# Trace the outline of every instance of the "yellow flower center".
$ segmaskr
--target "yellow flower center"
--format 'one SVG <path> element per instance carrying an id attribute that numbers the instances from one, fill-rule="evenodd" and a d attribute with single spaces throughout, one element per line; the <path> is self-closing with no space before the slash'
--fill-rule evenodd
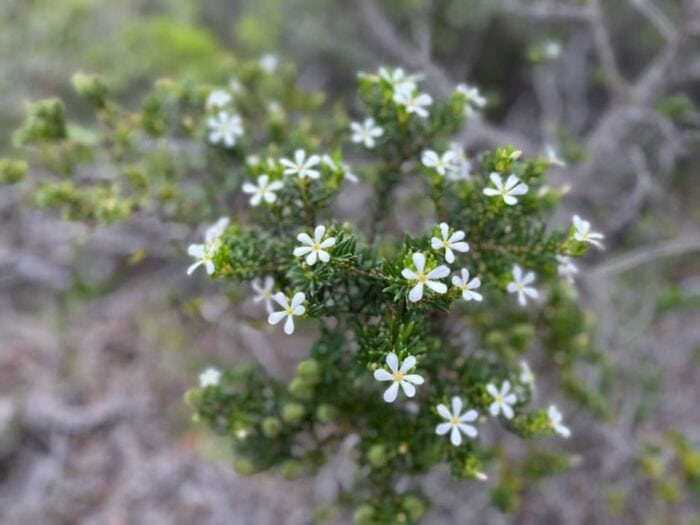
<path id="1" fill-rule="evenodd" d="M 444 240 L 443 243 L 442 242 L 444 248 L 449 248 L 450 244 L 449 240 Z"/>
<path id="2" fill-rule="evenodd" d="M 500 195 L 502 196 L 506 196 L 508 192 L 506 188 L 504 187 L 500 189 Z"/>
<path id="3" fill-rule="evenodd" d="M 291 306 L 285 309 L 285 311 L 288 316 L 292 316 L 293 314 L 293 310 Z"/>
<path id="4" fill-rule="evenodd" d="M 395 372 L 394 375 L 394 379 L 396 382 L 400 382 L 403 380 L 404 376 L 404 374 L 400 372 Z"/>
<path id="5" fill-rule="evenodd" d="M 452 416 L 450 420 L 450 424 L 454 426 L 458 426 L 459 424 L 459 420 L 457 417 L 453 416 Z"/>
<path id="6" fill-rule="evenodd" d="M 318 242 L 313 242 L 311 247 L 313 251 L 319 251 L 321 248 Z"/>
<path id="7" fill-rule="evenodd" d="M 520 283 L 517 283 L 516 286 L 516 290 L 519 291 L 523 291 L 524 287 L 524 284 Z"/>
<path id="8" fill-rule="evenodd" d="M 495 395 L 494 401 L 499 404 L 500 404 L 504 403 L 504 399 L 503 396 L 499 395 L 497 395 L 496 397 Z"/>
<path id="9" fill-rule="evenodd" d="M 424 283 L 427 281 L 427 277 L 425 274 L 421 273 L 419 273 L 418 276 L 418 281 L 422 283 Z"/>

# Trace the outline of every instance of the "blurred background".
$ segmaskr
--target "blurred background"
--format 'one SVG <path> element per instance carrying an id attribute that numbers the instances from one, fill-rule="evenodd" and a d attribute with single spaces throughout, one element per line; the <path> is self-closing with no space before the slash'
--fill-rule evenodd
<path id="1" fill-rule="evenodd" d="M 565 412 L 574 437 L 556 446 L 577 457 L 576 468 L 541 483 L 517 487 L 518 500 L 505 500 L 494 482 L 457 484 L 440 468 L 423 481 L 436 504 L 424 521 L 430 524 L 700 523 L 700 480 L 692 474 L 700 463 L 700 178 L 700 3 L 696 0 L 349 0 L 337 3 L 318 0 L 120 0 L 3 0 L 0 10 L 0 154 L 13 154 L 12 132 L 23 121 L 25 102 L 55 95 L 65 99 L 71 118 L 88 120 L 89 110 L 70 88 L 70 78 L 78 69 L 102 74 L 123 104 L 136 106 L 155 80 L 163 76 L 211 82 L 230 61 L 273 56 L 297 67 L 302 88 L 320 91 L 354 111 L 356 74 L 386 64 L 424 73 L 427 90 L 441 96 L 460 81 L 477 85 L 490 100 L 482 119 L 466 128 L 460 139 L 471 156 L 493 145 L 513 144 L 534 156 L 553 144 L 569 166 L 553 171 L 551 185 L 570 188 L 559 219 L 562 224 L 577 210 L 606 235 L 606 250 L 584 258 L 577 289 L 597 328 L 593 336 L 607 358 L 605 370 L 582 370 L 593 384 L 605 385 L 605 418 L 570 404 Z M 263 327 L 239 321 L 219 286 L 186 277 L 182 248 L 192 237 L 191 229 L 138 216 L 121 225 L 91 229 L 25 205 L 18 187 L 0 187 L 0 524 L 311 524 L 316 508 L 332 504 L 350 452 L 344 449 L 316 478 L 285 482 L 272 473 L 243 478 L 233 472 L 227 446 L 193 423 L 181 396 L 206 365 L 222 366 L 250 357 L 282 376 L 308 351 L 303 336 L 284 344 Z M 548 370 L 532 365 L 546 390 Z M 349 516 L 338 510 L 330 521 L 349 524 Z M 518 440 L 503 440 L 517 452 Z"/>

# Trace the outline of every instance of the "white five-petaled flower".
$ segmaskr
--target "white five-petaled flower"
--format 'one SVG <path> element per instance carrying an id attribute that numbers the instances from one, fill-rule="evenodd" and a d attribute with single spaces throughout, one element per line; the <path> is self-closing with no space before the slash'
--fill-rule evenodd
<path id="1" fill-rule="evenodd" d="M 268 314 L 272 313 L 272 299 L 274 284 L 274 278 L 270 276 L 266 276 L 263 282 L 260 278 L 257 278 L 250 284 L 257 295 L 252 300 L 257 303 L 264 301 L 266 310 Z"/>
<path id="2" fill-rule="evenodd" d="M 521 360 L 520 365 L 520 372 L 519 379 L 522 384 L 527 385 L 532 389 L 534 389 L 535 381 L 535 377 L 529 366 L 527 362 Z"/>
<path id="3" fill-rule="evenodd" d="M 286 175 L 297 175 L 301 179 L 309 178 L 316 179 L 320 178 L 320 173 L 317 169 L 312 169 L 320 163 L 321 159 L 318 155 L 313 154 L 306 158 L 306 152 L 302 149 L 296 149 L 294 156 L 294 161 L 286 158 L 281 159 L 280 162 L 285 168 L 283 173 Z"/>
<path id="4" fill-rule="evenodd" d="M 474 300 L 478 302 L 483 301 L 483 296 L 474 290 L 478 289 L 481 285 L 480 278 L 476 277 L 469 279 L 470 275 L 468 269 L 461 269 L 461 276 L 453 275 L 451 283 L 462 291 L 462 296 L 465 301 L 469 301 Z"/>
<path id="5" fill-rule="evenodd" d="M 455 395 L 452 399 L 452 412 L 448 407 L 443 404 L 438 404 L 436 408 L 440 416 L 448 421 L 437 425 L 435 431 L 437 435 L 444 435 L 450 432 L 450 440 L 453 446 L 460 446 L 462 442 L 462 434 L 468 437 L 473 438 L 477 436 L 478 432 L 475 426 L 467 424 L 478 420 L 478 411 L 471 409 L 462 414 L 462 400 Z"/>
<path id="6" fill-rule="evenodd" d="M 426 274 L 425 269 L 426 260 L 424 254 L 420 252 L 415 252 L 412 256 L 415 271 L 409 268 L 402 269 L 402 276 L 409 281 L 418 281 L 409 293 L 409 300 L 416 303 L 422 299 L 424 290 L 424 285 L 439 294 L 444 294 L 447 290 L 447 286 L 443 283 L 436 280 L 444 278 L 448 276 L 450 272 L 449 268 L 444 265 L 440 265 Z"/>
<path id="7" fill-rule="evenodd" d="M 311 266 L 315 264 L 318 258 L 322 262 L 327 263 L 330 259 L 330 254 L 325 250 L 335 245 L 336 239 L 333 237 L 323 240 L 327 228 L 322 225 L 315 227 L 313 240 L 307 233 L 300 233 L 296 238 L 305 246 L 299 246 L 294 249 L 293 254 L 298 257 L 302 256 L 306 256 L 306 263 Z"/>
<path id="8" fill-rule="evenodd" d="M 277 56 L 273 54 L 269 53 L 261 56 L 258 63 L 260 68 L 267 73 L 271 73 L 275 71 L 279 64 L 279 60 Z"/>
<path id="9" fill-rule="evenodd" d="M 379 67 L 379 76 L 391 85 L 395 89 L 403 89 L 414 90 L 416 86 L 416 82 L 421 78 L 421 75 L 413 74 L 415 75 L 407 75 L 402 68 L 397 68 L 390 70 L 384 67 Z"/>
<path id="10" fill-rule="evenodd" d="M 599 248 L 604 248 L 600 240 L 604 238 L 603 234 L 590 231 L 591 226 L 590 222 L 583 220 L 578 216 L 574 214 L 573 219 L 573 224 L 575 229 L 574 238 L 581 242 L 587 242 L 592 244 Z"/>
<path id="11" fill-rule="evenodd" d="M 559 42 L 552 40 L 548 40 L 544 45 L 542 50 L 544 55 L 547 59 L 553 60 L 557 58 L 561 55 L 561 45 Z"/>
<path id="12" fill-rule="evenodd" d="M 527 286 L 535 281 L 535 276 L 534 272 L 529 272 L 524 275 L 520 265 L 515 264 L 512 271 L 513 281 L 509 282 L 507 286 L 507 291 L 510 293 L 517 293 L 518 297 L 518 301 L 521 306 L 525 306 L 527 302 L 527 297 L 537 298 L 539 294 L 535 288 Z"/>
<path id="13" fill-rule="evenodd" d="M 556 257 L 559 264 L 558 267 L 558 275 L 567 279 L 568 281 L 573 283 L 574 279 L 574 275 L 578 273 L 578 268 L 571 260 L 571 256 L 557 255 Z"/>
<path id="14" fill-rule="evenodd" d="M 471 163 L 466 156 L 464 149 L 457 143 L 451 143 L 450 148 L 454 155 L 454 159 L 449 168 L 446 175 L 448 180 L 465 180 L 470 177 L 471 167 Z"/>
<path id="15" fill-rule="evenodd" d="M 394 91 L 393 99 L 395 103 L 404 106 L 406 110 L 409 114 L 414 113 L 419 116 L 424 118 L 428 117 L 429 113 L 426 108 L 432 104 L 432 97 L 425 93 L 418 93 L 412 86 L 409 90 L 405 85 L 401 85 Z"/>
<path id="16" fill-rule="evenodd" d="M 306 310 L 302 303 L 305 301 L 305 294 L 302 292 L 298 292 L 291 298 L 291 303 L 286 295 L 281 292 L 277 292 L 272 299 L 282 307 L 282 311 L 274 311 L 269 314 L 268 319 L 268 323 L 275 325 L 279 323 L 282 319 L 287 318 L 284 325 L 284 332 L 289 335 L 293 334 L 295 327 L 293 317 L 303 315 Z"/>
<path id="17" fill-rule="evenodd" d="M 373 148 L 376 143 L 375 139 L 383 135 L 384 131 L 381 127 L 376 124 L 373 118 L 366 118 L 363 123 L 355 122 L 351 122 L 351 129 L 353 133 L 351 139 L 353 143 L 363 143 L 366 148 Z"/>
<path id="18" fill-rule="evenodd" d="M 425 166 L 434 169 L 439 174 L 444 176 L 448 171 L 456 169 L 456 165 L 455 160 L 456 160 L 454 151 L 450 150 L 447 151 L 441 156 L 433 150 L 426 150 L 422 152 L 421 161 Z"/>
<path id="19" fill-rule="evenodd" d="M 193 244 L 188 247 L 188 255 L 197 259 L 199 259 L 187 268 L 187 275 L 192 274 L 199 266 L 204 265 L 205 268 L 208 275 L 214 274 L 215 266 L 213 262 L 213 258 L 217 251 L 217 247 L 215 243 L 207 243 L 203 244 Z"/>
<path id="20" fill-rule="evenodd" d="M 431 239 L 431 247 L 435 250 L 445 249 L 445 259 L 447 263 L 453 263 L 455 259 L 454 251 L 464 253 L 469 251 L 469 247 L 468 243 L 463 241 L 465 234 L 462 230 L 455 231 L 449 236 L 449 226 L 444 222 L 439 225 L 441 236 L 443 238 L 433 237 Z"/>
<path id="21" fill-rule="evenodd" d="M 203 371 L 199 376 L 199 382 L 200 388 L 205 388 L 211 386 L 216 386 L 220 383 L 221 373 L 218 369 L 210 367 Z"/>
<path id="22" fill-rule="evenodd" d="M 210 92 L 207 98 L 206 105 L 207 108 L 221 108 L 225 106 L 231 102 L 232 98 L 231 94 L 223 90 L 218 89 Z"/>
<path id="23" fill-rule="evenodd" d="M 208 228 L 205 232 L 205 237 L 206 243 L 210 243 L 217 244 L 218 248 L 218 243 L 225 230 L 228 226 L 231 220 L 227 217 L 221 217 L 217 222 Z"/>
<path id="24" fill-rule="evenodd" d="M 249 182 L 244 183 L 242 187 L 243 192 L 252 195 L 250 199 L 250 204 L 255 207 L 259 205 L 263 199 L 268 204 L 275 202 L 277 198 L 276 191 L 280 190 L 285 185 L 280 181 L 269 182 L 269 176 L 266 174 L 262 174 L 257 179 L 257 185 Z"/>
<path id="25" fill-rule="evenodd" d="M 466 116 L 469 117 L 474 115 L 486 105 L 486 100 L 480 93 L 479 88 L 462 83 L 454 89 L 463 96 L 466 100 L 464 111 Z"/>
<path id="26" fill-rule="evenodd" d="M 233 147 L 237 141 L 236 137 L 243 135 L 242 119 L 237 114 L 230 115 L 225 111 L 221 111 L 217 115 L 212 117 L 208 120 L 209 134 L 209 141 L 214 144 L 222 143 L 227 147 Z"/>
<path id="27" fill-rule="evenodd" d="M 378 381 L 393 381 L 384 393 L 383 397 L 386 402 L 391 403 L 396 399 L 400 385 L 407 397 L 414 397 L 416 391 L 414 385 L 422 385 L 424 381 L 423 377 L 417 374 L 408 374 L 416 366 L 416 359 L 412 356 L 407 356 L 399 366 L 398 356 L 392 352 L 386 356 L 386 363 L 391 371 L 379 367 L 374 373 L 374 378 Z"/>
<path id="28" fill-rule="evenodd" d="M 493 383 L 487 384 L 486 388 L 489 394 L 492 396 L 493 400 L 489 407 L 489 411 L 492 416 L 497 417 L 500 413 L 507 419 L 511 419 L 514 414 L 512 407 L 517 401 L 517 397 L 511 390 L 511 383 L 506 379 L 501 385 L 500 391 Z"/>
<path id="29" fill-rule="evenodd" d="M 515 195 L 525 195 L 528 191 L 528 185 L 520 180 L 516 175 L 510 173 L 504 185 L 500 175 L 494 171 L 490 175 L 490 179 L 496 188 L 487 187 L 483 191 L 483 193 L 488 196 L 501 196 L 507 205 L 514 205 L 518 202 Z"/>
<path id="30" fill-rule="evenodd" d="M 559 155 L 555 148 L 551 145 L 546 145 L 545 150 L 545 155 L 547 162 L 551 165 L 563 168 L 566 167 L 566 163 Z"/>
<path id="31" fill-rule="evenodd" d="M 551 405 L 548 409 L 548 415 L 550 424 L 555 432 L 559 434 L 565 438 L 568 438 L 571 434 L 570 429 L 562 423 L 563 417 L 561 413 L 555 405 Z"/>

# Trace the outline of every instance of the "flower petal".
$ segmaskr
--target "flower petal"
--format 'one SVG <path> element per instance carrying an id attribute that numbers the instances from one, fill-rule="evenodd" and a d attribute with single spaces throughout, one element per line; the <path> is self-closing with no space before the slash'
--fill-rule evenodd
<path id="1" fill-rule="evenodd" d="M 451 401 L 452 407 L 452 413 L 455 417 L 459 417 L 461 413 L 463 406 L 461 398 L 457 396 L 453 396 Z"/>
<path id="2" fill-rule="evenodd" d="M 435 431 L 437 435 L 444 435 L 448 433 L 452 427 L 451 423 L 445 422 L 446 423 L 441 423 L 437 425 Z"/>
<path id="3" fill-rule="evenodd" d="M 452 415 L 446 405 L 442 404 L 438 404 L 436 408 L 440 416 L 448 420 L 452 418 Z"/>
<path id="4" fill-rule="evenodd" d="M 416 358 L 413 356 L 408 356 L 402 363 L 399 369 L 399 372 L 404 373 L 404 374 L 414 368 L 416 364 Z"/>
<path id="5" fill-rule="evenodd" d="M 462 441 L 462 436 L 457 426 L 453 426 L 451 431 L 450 438 L 452 445 L 457 446 L 461 445 Z"/>
<path id="6" fill-rule="evenodd" d="M 420 252 L 415 252 L 412 256 L 412 260 L 416 269 L 418 273 L 423 273 L 425 266 L 425 256 Z"/>
<path id="7" fill-rule="evenodd" d="M 450 268 L 444 265 L 440 265 L 428 273 L 426 276 L 429 279 L 439 279 L 447 277 L 450 273 Z"/>
<path id="8" fill-rule="evenodd" d="M 443 294 L 447 292 L 447 287 L 448 286 L 443 283 L 437 281 L 427 280 L 425 283 L 430 289 L 439 294 Z"/>
<path id="9" fill-rule="evenodd" d="M 393 402 L 396 399 L 399 387 L 399 382 L 395 382 L 387 388 L 383 395 L 384 400 L 389 403 Z"/>
<path id="10" fill-rule="evenodd" d="M 412 302 L 417 302 L 421 300 L 423 296 L 423 282 L 419 282 L 409 291 L 409 300 Z"/>
<path id="11" fill-rule="evenodd" d="M 414 385 L 407 381 L 401 381 L 400 384 L 403 390 L 407 397 L 414 397 L 416 392 Z"/>
<path id="12" fill-rule="evenodd" d="M 390 381 L 394 380 L 394 376 L 391 374 L 386 370 L 382 368 L 379 368 L 374 371 L 374 378 L 379 381 Z"/>
<path id="13" fill-rule="evenodd" d="M 284 326 L 284 332 L 288 335 L 289 335 L 293 334 L 294 330 L 295 329 L 293 316 L 288 316 Z"/>
<path id="14" fill-rule="evenodd" d="M 283 318 L 287 315 L 285 311 L 278 311 L 276 312 L 271 312 L 268 317 L 268 323 L 274 325 L 278 324 Z"/>

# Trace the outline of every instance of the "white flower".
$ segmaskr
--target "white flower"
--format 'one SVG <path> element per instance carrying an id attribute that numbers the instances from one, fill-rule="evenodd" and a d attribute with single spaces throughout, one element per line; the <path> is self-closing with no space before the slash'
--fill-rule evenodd
<path id="1" fill-rule="evenodd" d="M 395 89 L 407 89 L 413 91 L 416 87 L 416 82 L 421 79 L 421 75 L 406 75 L 402 68 L 398 68 L 391 70 L 384 67 L 380 67 L 379 72 L 379 76 L 391 85 Z"/>
<path id="2" fill-rule="evenodd" d="M 465 106 L 464 110 L 467 117 L 470 117 L 478 113 L 478 110 L 483 108 L 486 104 L 486 100 L 480 93 L 478 88 L 462 83 L 454 89 L 465 98 Z"/>
<path id="3" fill-rule="evenodd" d="M 213 274 L 215 270 L 215 266 L 213 262 L 213 258 L 216 253 L 217 247 L 215 243 L 207 243 L 205 244 L 193 244 L 188 247 L 188 255 L 197 259 L 199 259 L 187 269 L 187 275 L 192 274 L 199 266 L 204 265 L 207 273 L 209 275 Z"/>
<path id="4" fill-rule="evenodd" d="M 200 388 L 205 388 L 211 386 L 218 386 L 221 376 L 221 372 L 215 368 L 210 367 L 203 371 L 199 376 L 199 382 Z"/>
<path id="5" fill-rule="evenodd" d="M 333 237 L 323 240 L 327 228 L 322 225 L 315 227 L 313 240 L 307 233 L 300 233 L 296 238 L 305 246 L 299 246 L 294 249 L 293 254 L 298 257 L 306 255 L 306 263 L 311 266 L 315 264 L 318 258 L 322 262 L 327 263 L 330 259 L 330 254 L 325 250 L 335 245 L 336 239 Z"/>
<path id="6" fill-rule="evenodd" d="M 244 88 L 240 81 L 236 78 L 231 78 L 228 85 L 230 90 L 234 93 L 240 93 L 242 92 Z"/>
<path id="7" fill-rule="evenodd" d="M 545 145 L 545 155 L 547 162 L 551 165 L 563 168 L 566 167 L 566 162 L 559 157 L 558 153 L 555 148 L 551 145 Z"/>
<path id="8" fill-rule="evenodd" d="M 439 225 L 442 238 L 434 237 L 431 238 L 431 247 L 435 250 L 445 249 L 445 259 L 447 263 L 453 263 L 455 259 L 453 250 L 459 252 L 464 253 L 469 251 L 469 244 L 461 240 L 465 238 L 465 233 L 460 230 L 449 235 L 449 226 L 444 222 Z"/>
<path id="9" fill-rule="evenodd" d="M 573 283 L 574 279 L 574 275 L 578 273 L 578 267 L 571 261 L 571 257 L 562 255 L 557 255 L 556 258 L 559 263 L 558 268 L 558 275 L 567 279 L 568 281 Z"/>
<path id="10" fill-rule="evenodd" d="M 468 269 L 461 269 L 461 277 L 456 275 L 452 276 L 452 284 L 462 291 L 462 296 L 465 301 L 469 301 L 474 300 L 478 302 L 483 301 L 483 297 L 480 293 L 473 291 L 480 287 L 481 283 L 480 278 L 475 277 L 469 280 L 470 275 Z"/>
<path id="11" fill-rule="evenodd" d="M 272 293 L 275 283 L 274 278 L 270 276 L 266 276 L 263 282 L 260 278 L 257 278 L 250 284 L 257 295 L 252 300 L 257 303 L 264 301 L 266 310 L 268 314 L 272 313 Z"/>
<path id="12" fill-rule="evenodd" d="M 275 325 L 286 317 L 284 328 L 285 333 L 289 335 L 293 333 L 295 328 L 294 323 L 293 316 L 302 316 L 305 312 L 305 308 L 302 304 L 305 300 L 305 294 L 302 292 L 297 292 L 293 297 L 290 303 L 287 297 L 282 292 L 278 292 L 273 296 L 273 300 L 281 306 L 284 310 L 271 312 L 268 317 L 268 323 Z"/>
<path id="13" fill-rule="evenodd" d="M 226 91 L 217 89 L 210 92 L 207 98 L 206 105 L 207 108 L 221 108 L 225 106 L 231 102 L 232 96 Z"/>
<path id="14" fill-rule="evenodd" d="M 386 362 L 391 372 L 379 367 L 374 373 L 374 378 L 378 381 L 393 381 L 384 393 L 383 398 L 388 403 L 395 401 L 400 385 L 407 397 L 414 397 L 416 391 L 414 385 L 423 385 L 424 379 L 419 374 L 407 374 L 416 366 L 416 359 L 412 356 L 407 356 L 405 360 L 399 365 L 398 357 L 394 352 L 387 354 Z"/>
<path id="15" fill-rule="evenodd" d="M 587 242 L 592 244 L 599 248 L 603 248 L 602 242 L 598 242 L 604 238 L 603 234 L 590 231 L 591 226 L 590 222 L 583 220 L 576 215 L 573 216 L 573 224 L 575 229 L 574 238 L 581 242 Z"/>
<path id="16" fill-rule="evenodd" d="M 293 161 L 286 158 L 281 159 L 280 163 L 285 167 L 284 172 L 285 175 L 297 175 L 301 179 L 309 178 L 316 179 L 320 178 L 320 172 L 312 168 L 318 165 L 321 160 L 319 156 L 314 154 L 306 158 L 306 152 L 302 149 L 297 149 L 295 152 Z"/>
<path id="17" fill-rule="evenodd" d="M 344 179 L 346 179 L 353 183 L 355 183 L 359 182 L 359 178 L 352 172 L 350 166 L 346 164 L 343 163 L 342 166 Z"/>
<path id="18" fill-rule="evenodd" d="M 519 302 L 521 306 L 525 306 L 527 302 L 527 297 L 535 298 L 539 297 L 536 288 L 525 286 L 532 283 L 535 281 L 535 275 L 532 271 L 524 275 L 520 266 L 515 264 L 512 271 L 513 275 L 513 281 L 509 282 L 507 286 L 507 291 L 510 293 L 517 293 Z"/>
<path id="19" fill-rule="evenodd" d="M 266 54 L 261 56 L 259 60 L 259 67 L 267 73 L 271 73 L 275 71 L 279 64 L 279 60 L 277 56 L 273 54 Z"/>
<path id="20" fill-rule="evenodd" d="M 434 169 L 439 174 L 444 176 L 448 171 L 456 168 L 455 159 L 455 153 L 451 150 L 446 151 L 441 157 L 434 150 L 425 150 L 422 152 L 421 159 L 422 163 L 427 167 Z"/>
<path id="21" fill-rule="evenodd" d="M 466 424 L 477 420 L 478 414 L 476 410 L 471 409 L 462 414 L 462 400 L 455 395 L 452 399 L 452 412 L 443 404 L 437 404 L 437 410 L 440 416 L 448 421 L 437 425 L 435 431 L 437 435 L 444 435 L 450 432 L 450 440 L 453 446 L 460 446 L 462 442 L 462 434 L 468 437 L 473 438 L 477 436 L 478 432 L 475 426 Z"/>
<path id="22" fill-rule="evenodd" d="M 209 137 L 209 141 L 214 144 L 224 143 L 226 147 L 233 147 L 236 142 L 236 137 L 243 135 L 242 119 L 237 115 L 229 115 L 226 111 L 221 111 L 215 116 L 208 119 L 208 126 L 210 130 Z"/>
<path id="23" fill-rule="evenodd" d="M 555 432 L 561 435 L 565 438 L 568 438 L 571 434 L 570 429 L 562 424 L 563 418 L 561 413 L 556 406 L 552 405 L 548 409 L 548 413 L 550 424 Z"/>
<path id="24" fill-rule="evenodd" d="M 383 135 L 384 130 L 376 124 L 373 118 L 367 118 L 363 123 L 355 122 L 350 123 L 353 134 L 351 139 L 353 143 L 363 143 L 365 147 L 372 149 L 376 143 L 375 139 Z"/>
<path id="25" fill-rule="evenodd" d="M 244 183 L 242 187 L 243 192 L 251 195 L 250 204 L 255 207 L 259 205 L 263 199 L 269 204 L 275 202 L 277 198 L 276 191 L 280 190 L 283 186 L 282 181 L 274 181 L 269 184 L 269 175 L 264 174 L 257 177 L 257 185 L 249 182 Z"/>
<path id="26" fill-rule="evenodd" d="M 520 372 L 519 379 L 522 384 L 527 385 L 534 389 L 535 379 L 534 375 L 529 366 L 527 362 L 521 360 L 520 365 Z"/>
<path id="27" fill-rule="evenodd" d="M 424 118 L 428 117 L 429 113 L 425 108 L 432 104 L 432 97 L 428 94 L 416 92 L 413 88 L 409 89 L 403 86 L 398 87 L 393 95 L 393 99 L 396 104 L 404 106 L 409 114 L 414 113 L 419 116 Z"/>
<path id="28" fill-rule="evenodd" d="M 490 175 L 490 179 L 495 186 L 495 189 L 488 187 L 483 190 L 483 193 L 488 196 L 501 196 L 507 205 L 514 205 L 518 202 L 516 197 L 513 195 L 522 195 L 528 193 L 528 185 L 523 182 L 514 174 L 509 175 L 504 186 L 501 176 L 497 173 L 493 171 Z"/>
<path id="29" fill-rule="evenodd" d="M 463 148 L 457 143 L 453 143 L 449 146 L 454 155 L 454 158 L 447 172 L 447 180 L 465 180 L 470 177 L 471 167 L 471 163 L 467 158 Z"/>
<path id="30" fill-rule="evenodd" d="M 550 40 L 545 43 L 543 47 L 543 52 L 544 56 L 548 59 L 553 60 L 557 58 L 561 55 L 561 44 L 556 41 Z"/>
<path id="31" fill-rule="evenodd" d="M 402 269 L 402 276 L 409 281 L 417 281 L 417 284 L 409 291 L 409 300 L 412 302 L 417 302 L 421 300 L 423 296 L 423 289 L 425 285 L 435 292 L 441 294 L 447 293 L 447 285 L 432 279 L 441 279 L 449 276 L 449 269 L 446 265 L 441 265 L 426 274 L 424 272 L 426 259 L 423 253 L 415 252 L 412 256 L 415 271 L 408 268 Z"/>
<path id="32" fill-rule="evenodd" d="M 511 419 L 514 414 L 512 407 L 517 401 L 517 396 L 511 392 L 511 383 L 506 379 L 501 385 L 500 391 L 491 383 L 487 384 L 486 388 L 488 392 L 492 397 L 493 401 L 489 407 L 489 411 L 492 416 L 497 417 L 500 413 L 507 419 Z"/>
<path id="33" fill-rule="evenodd" d="M 218 249 L 218 243 L 221 237 L 226 229 L 230 223 L 229 217 L 221 217 L 217 222 L 208 228 L 205 232 L 205 239 L 206 243 L 216 244 Z"/>

